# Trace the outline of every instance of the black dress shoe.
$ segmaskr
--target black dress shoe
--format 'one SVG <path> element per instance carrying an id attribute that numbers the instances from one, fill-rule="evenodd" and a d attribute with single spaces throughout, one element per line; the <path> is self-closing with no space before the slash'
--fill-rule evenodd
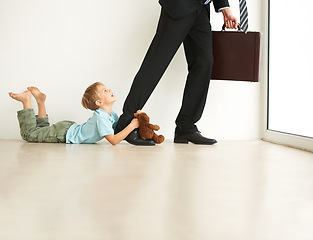
<path id="1" fill-rule="evenodd" d="M 203 137 L 200 133 L 201 132 L 197 131 L 192 133 L 179 135 L 180 134 L 175 134 L 174 143 L 183 143 L 188 144 L 186 143 L 191 142 L 195 144 L 210 145 L 212 145 L 218 142 L 214 139 L 211 139 Z"/>
<path id="2" fill-rule="evenodd" d="M 125 139 L 128 143 L 135 145 L 148 146 L 152 146 L 156 144 L 153 140 L 144 140 L 141 138 L 140 137 L 137 129 L 136 129 L 130 133 Z"/>

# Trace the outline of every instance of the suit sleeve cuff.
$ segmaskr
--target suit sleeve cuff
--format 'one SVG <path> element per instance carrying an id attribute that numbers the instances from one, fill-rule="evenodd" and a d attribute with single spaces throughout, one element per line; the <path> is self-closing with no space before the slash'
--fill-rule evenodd
<path id="1" fill-rule="evenodd" d="M 230 8 L 228 5 L 227 7 L 219 8 L 217 12 L 220 12 L 224 9 Z"/>

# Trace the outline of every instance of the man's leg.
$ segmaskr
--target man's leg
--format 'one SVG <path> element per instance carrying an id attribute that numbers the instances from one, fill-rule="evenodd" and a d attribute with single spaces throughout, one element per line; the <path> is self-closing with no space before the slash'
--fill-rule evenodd
<path id="1" fill-rule="evenodd" d="M 179 47 L 185 38 L 197 17 L 197 12 L 180 19 L 173 19 L 163 10 L 162 10 L 156 34 L 150 46 L 142 64 L 134 80 L 129 93 L 124 103 L 123 112 L 118 122 L 115 132 L 119 132 L 126 127 L 134 116 L 133 115 L 137 110 L 142 109 L 158 83 Z"/>
<path id="2" fill-rule="evenodd" d="M 184 41 L 184 45 L 185 53 L 188 64 L 188 69 L 189 73 L 187 79 L 184 91 L 182 106 L 175 123 L 177 126 L 175 131 L 176 141 L 182 140 L 182 142 L 186 143 L 181 136 L 188 135 L 186 139 L 189 141 L 190 134 L 194 135 L 198 130 L 195 124 L 201 117 L 205 106 L 210 80 L 213 62 L 212 47 L 212 34 L 209 15 L 207 11 L 204 7 L 197 21 L 192 29 L 189 33 Z M 216 141 L 212 139 L 208 140 L 204 137 L 201 142 L 202 135 L 196 134 L 196 141 L 191 141 L 195 143 L 212 144 L 216 143 Z"/>

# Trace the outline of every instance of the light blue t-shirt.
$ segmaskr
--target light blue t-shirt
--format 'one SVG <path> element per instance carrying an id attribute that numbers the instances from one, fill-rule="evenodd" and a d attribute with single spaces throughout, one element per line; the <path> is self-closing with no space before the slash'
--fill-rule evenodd
<path id="1" fill-rule="evenodd" d="M 99 108 L 99 109 L 95 110 L 92 117 L 88 119 L 84 124 L 79 125 L 75 123 L 68 129 L 66 136 L 66 143 L 94 143 L 104 138 L 104 136 L 114 134 L 114 130 L 118 120 L 118 116 L 115 112 L 111 111 L 111 116 L 105 111 Z"/>

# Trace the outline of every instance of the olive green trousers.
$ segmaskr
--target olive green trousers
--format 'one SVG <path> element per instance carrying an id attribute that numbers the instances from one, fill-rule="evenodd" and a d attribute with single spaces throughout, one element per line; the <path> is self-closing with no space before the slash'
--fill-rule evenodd
<path id="1" fill-rule="evenodd" d="M 76 122 L 70 121 L 64 121 L 58 122 L 52 125 L 49 124 L 48 116 L 44 117 L 39 117 L 35 115 L 34 110 L 29 108 L 30 109 L 24 109 L 17 112 L 18 119 L 20 127 L 20 131 L 21 137 L 25 140 L 29 142 L 48 143 L 66 143 L 66 134 L 71 125 Z"/>

